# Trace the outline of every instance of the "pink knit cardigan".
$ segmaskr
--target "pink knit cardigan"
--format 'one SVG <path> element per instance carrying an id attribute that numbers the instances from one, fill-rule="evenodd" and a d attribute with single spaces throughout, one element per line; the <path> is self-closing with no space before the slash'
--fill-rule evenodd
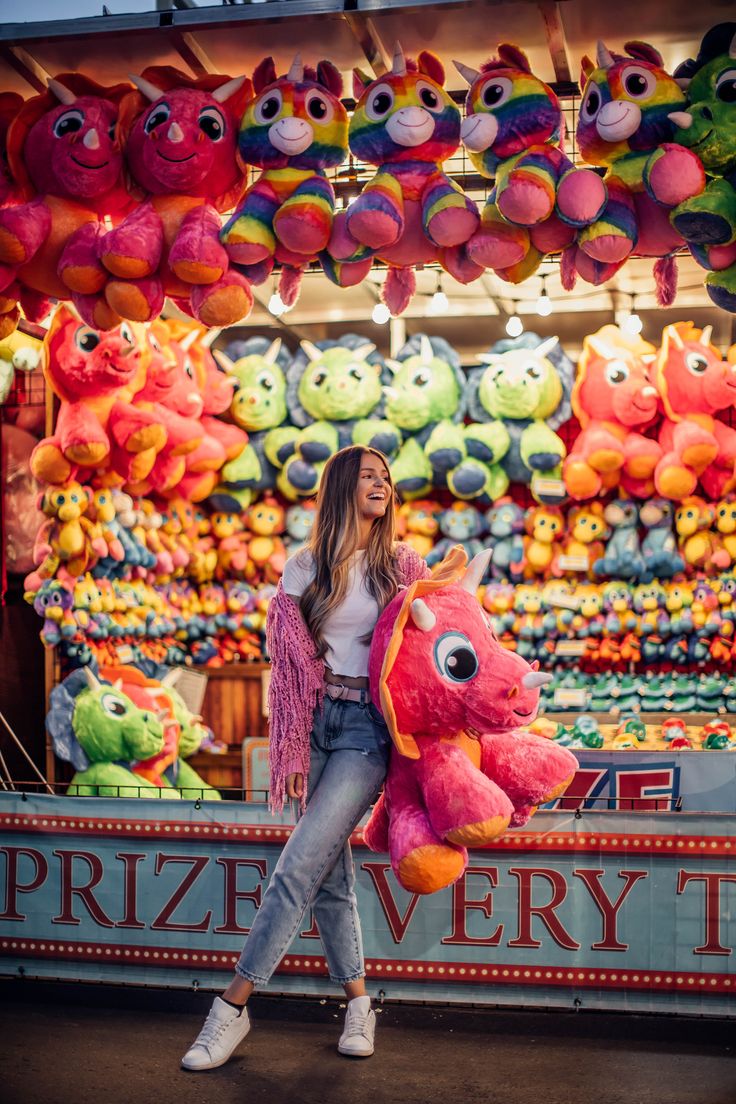
<path id="1" fill-rule="evenodd" d="M 270 806 L 273 813 L 283 809 L 286 778 L 293 773 L 301 773 L 304 777 L 303 807 L 306 801 L 306 792 L 310 761 L 310 739 L 314 709 L 322 704 L 324 693 L 324 661 L 314 658 L 315 646 L 302 617 L 298 604 L 285 592 L 280 582 L 268 608 L 266 630 L 267 647 L 271 660 L 271 676 L 268 695 L 269 715 Z M 409 586 L 417 579 L 429 576 L 430 571 L 426 563 L 417 552 L 407 545 L 399 543 L 395 546 L 402 586 Z"/>

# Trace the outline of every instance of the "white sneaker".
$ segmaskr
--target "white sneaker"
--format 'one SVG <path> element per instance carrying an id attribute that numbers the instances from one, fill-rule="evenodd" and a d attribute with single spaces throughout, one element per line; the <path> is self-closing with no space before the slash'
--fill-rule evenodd
<path id="1" fill-rule="evenodd" d="M 371 1009 L 369 995 L 354 998 L 348 1002 L 344 1029 L 338 1044 L 338 1052 L 344 1055 L 354 1057 L 370 1057 L 374 1052 L 374 1039 L 376 1020 L 375 1014 Z"/>
<path id="2" fill-rule="evenodd" d="M 215 997 L 212 1007 L 198 1036 L 181 1060 L 181 1067 L 194 1071 L 212 1069 L 225 1063 L 230 1057 L 239 1043 L 245 1038 L 251 1026 L 247 1010 L 244 1006 L 240 1012 L 219 997 Z"/>

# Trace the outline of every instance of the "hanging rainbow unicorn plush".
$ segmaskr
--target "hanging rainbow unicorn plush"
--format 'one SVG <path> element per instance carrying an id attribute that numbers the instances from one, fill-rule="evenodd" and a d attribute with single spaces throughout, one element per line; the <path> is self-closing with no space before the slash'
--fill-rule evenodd
<path id="1" fill-rule="evenodd" d="M 563 151 L 564 122 L 559 101 L 551 87 L 532 74 L 526 54 L 515 45 L 503 43 L 498 46 L 498 56 L 484 63 L 479 72 L 457 61 L 453 63 L 470 87 L 460 136 L 474 166 L 482 176 L 493 181 L 495 186 L 482 212 L 481 225 L 468 243 L 467 250 L 472 260 L 511 281 L 520 282 L 536 269 L 546 254 L 559 251 L 573 242 L 576 228 L 585 226 L 601 215 L 607 196 L 605 185 L 592 169 L 576 169 Z"/>
<path id="2" fill-rule="evenodd" d="M 273 58 L 267 57 L 258 65 L 253 77 L 256 98 L 250 103 L 242 121 L 239 136 L 239 152 L 244 163 L 261 168 L 263 172 L 248 190 L 220 235 L 230 257 L 252 281 L 260 283 L 270 273 L 275 261 L 283 266 L 279 290 L 284 303 L 290 307 L 296 300 L 303 269 L 327 246 L 332 228 L 335 194 L 324 170 L 341 165 L 347 154 L 347 114 L 340 100 L 343 88 L 341 75 L 329 61 L 319 61 L 316 70 L 304 67 L 297 54 L 286 76 L 277 78 Z"/>
<path id="3" fill-rule="evenodd" d="M 612 54 L 602 42 L 598 44 L 596 64 L 587 57 L 582 58 L 581 86 L 583 91 L 576 133 L 580 154 L 589 165 L 605 166 L 608 201 L 599 219 L 578 234 L 578 248 L 566 255 L 562 274 L 566 286 L 572 286 L 575 268 L 588 283 L 601 284 L 611 277 L 630 254 L 661 258 L 654 266 L 659 305 L 670 305 L 674 299 L 676 274 L 672 252 L 685 242 L 669 222 L 669 211 L 683 200 L 701 192 L 705 184 L 705 172 L 695 153 L 671 142 L 675 125 L 669 115 L 682 109 L 686 99 L 675 78 L 665 71 L 660 53 L 646 42 L 626 42 L 627 55 Z"/>
<path id="4" fill-rule="evenodd" d="M 445 75 L 441 61 L 429 51 L 422 51 L 416 61 L 406 58 L 397 43 L 391 71 L 373 81 L 355 69 L 354 88 L 357 104 L 349 126 L 349 146 L 356 159 L 378 166 L 378 173 L 365 185 L 358 199 L 336 217 L 332 236 L 323 263 L 327 276 L 341 286 L 353 286 L 364 278 L 376 257 L 390 267 L 381 295 L 394 315 L 403 312 L 415 290 L 414 267 L 437 261 L 457 279 L 466 284 L 480 275 L 483 269 L 469 260 L 461 248 L 477 229 L 479 218 L 476 206 L 444 172 L 441 164 L 459 148 L 461 116 L 443 86 Z"/>

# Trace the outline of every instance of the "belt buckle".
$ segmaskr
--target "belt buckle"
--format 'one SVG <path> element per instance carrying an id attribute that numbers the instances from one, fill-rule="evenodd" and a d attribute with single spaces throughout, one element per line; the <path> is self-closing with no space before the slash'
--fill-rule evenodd
<path id="1" fill-rule="evenodd" d="M 326 683 L 325 685 L 327 694 L 332 701 L 340 699 L 347 688 L 341 684 Z"/>

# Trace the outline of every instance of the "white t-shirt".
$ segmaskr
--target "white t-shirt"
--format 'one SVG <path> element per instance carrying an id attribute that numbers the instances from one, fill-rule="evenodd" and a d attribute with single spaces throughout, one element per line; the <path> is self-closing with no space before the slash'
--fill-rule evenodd
<path id="1" fill-rule="evenodd" d="M 327 617 L 322 629 L 327 645 L 325 661 L 334 674 L 352 677 L 368 676 L 369 644 L 362 643 L 361 638 L 375 627 L 380 612 L 377 602 L 365 585 L 365 550 L 361 549 L 352 554 L 350 566 L 350 579 L 344 601 Z M 314 563 L 310 552 L 305 549 L 287 560 L 283 571 L 282 584 L 285 592 L 298 599 L 314 577 Z"/>

